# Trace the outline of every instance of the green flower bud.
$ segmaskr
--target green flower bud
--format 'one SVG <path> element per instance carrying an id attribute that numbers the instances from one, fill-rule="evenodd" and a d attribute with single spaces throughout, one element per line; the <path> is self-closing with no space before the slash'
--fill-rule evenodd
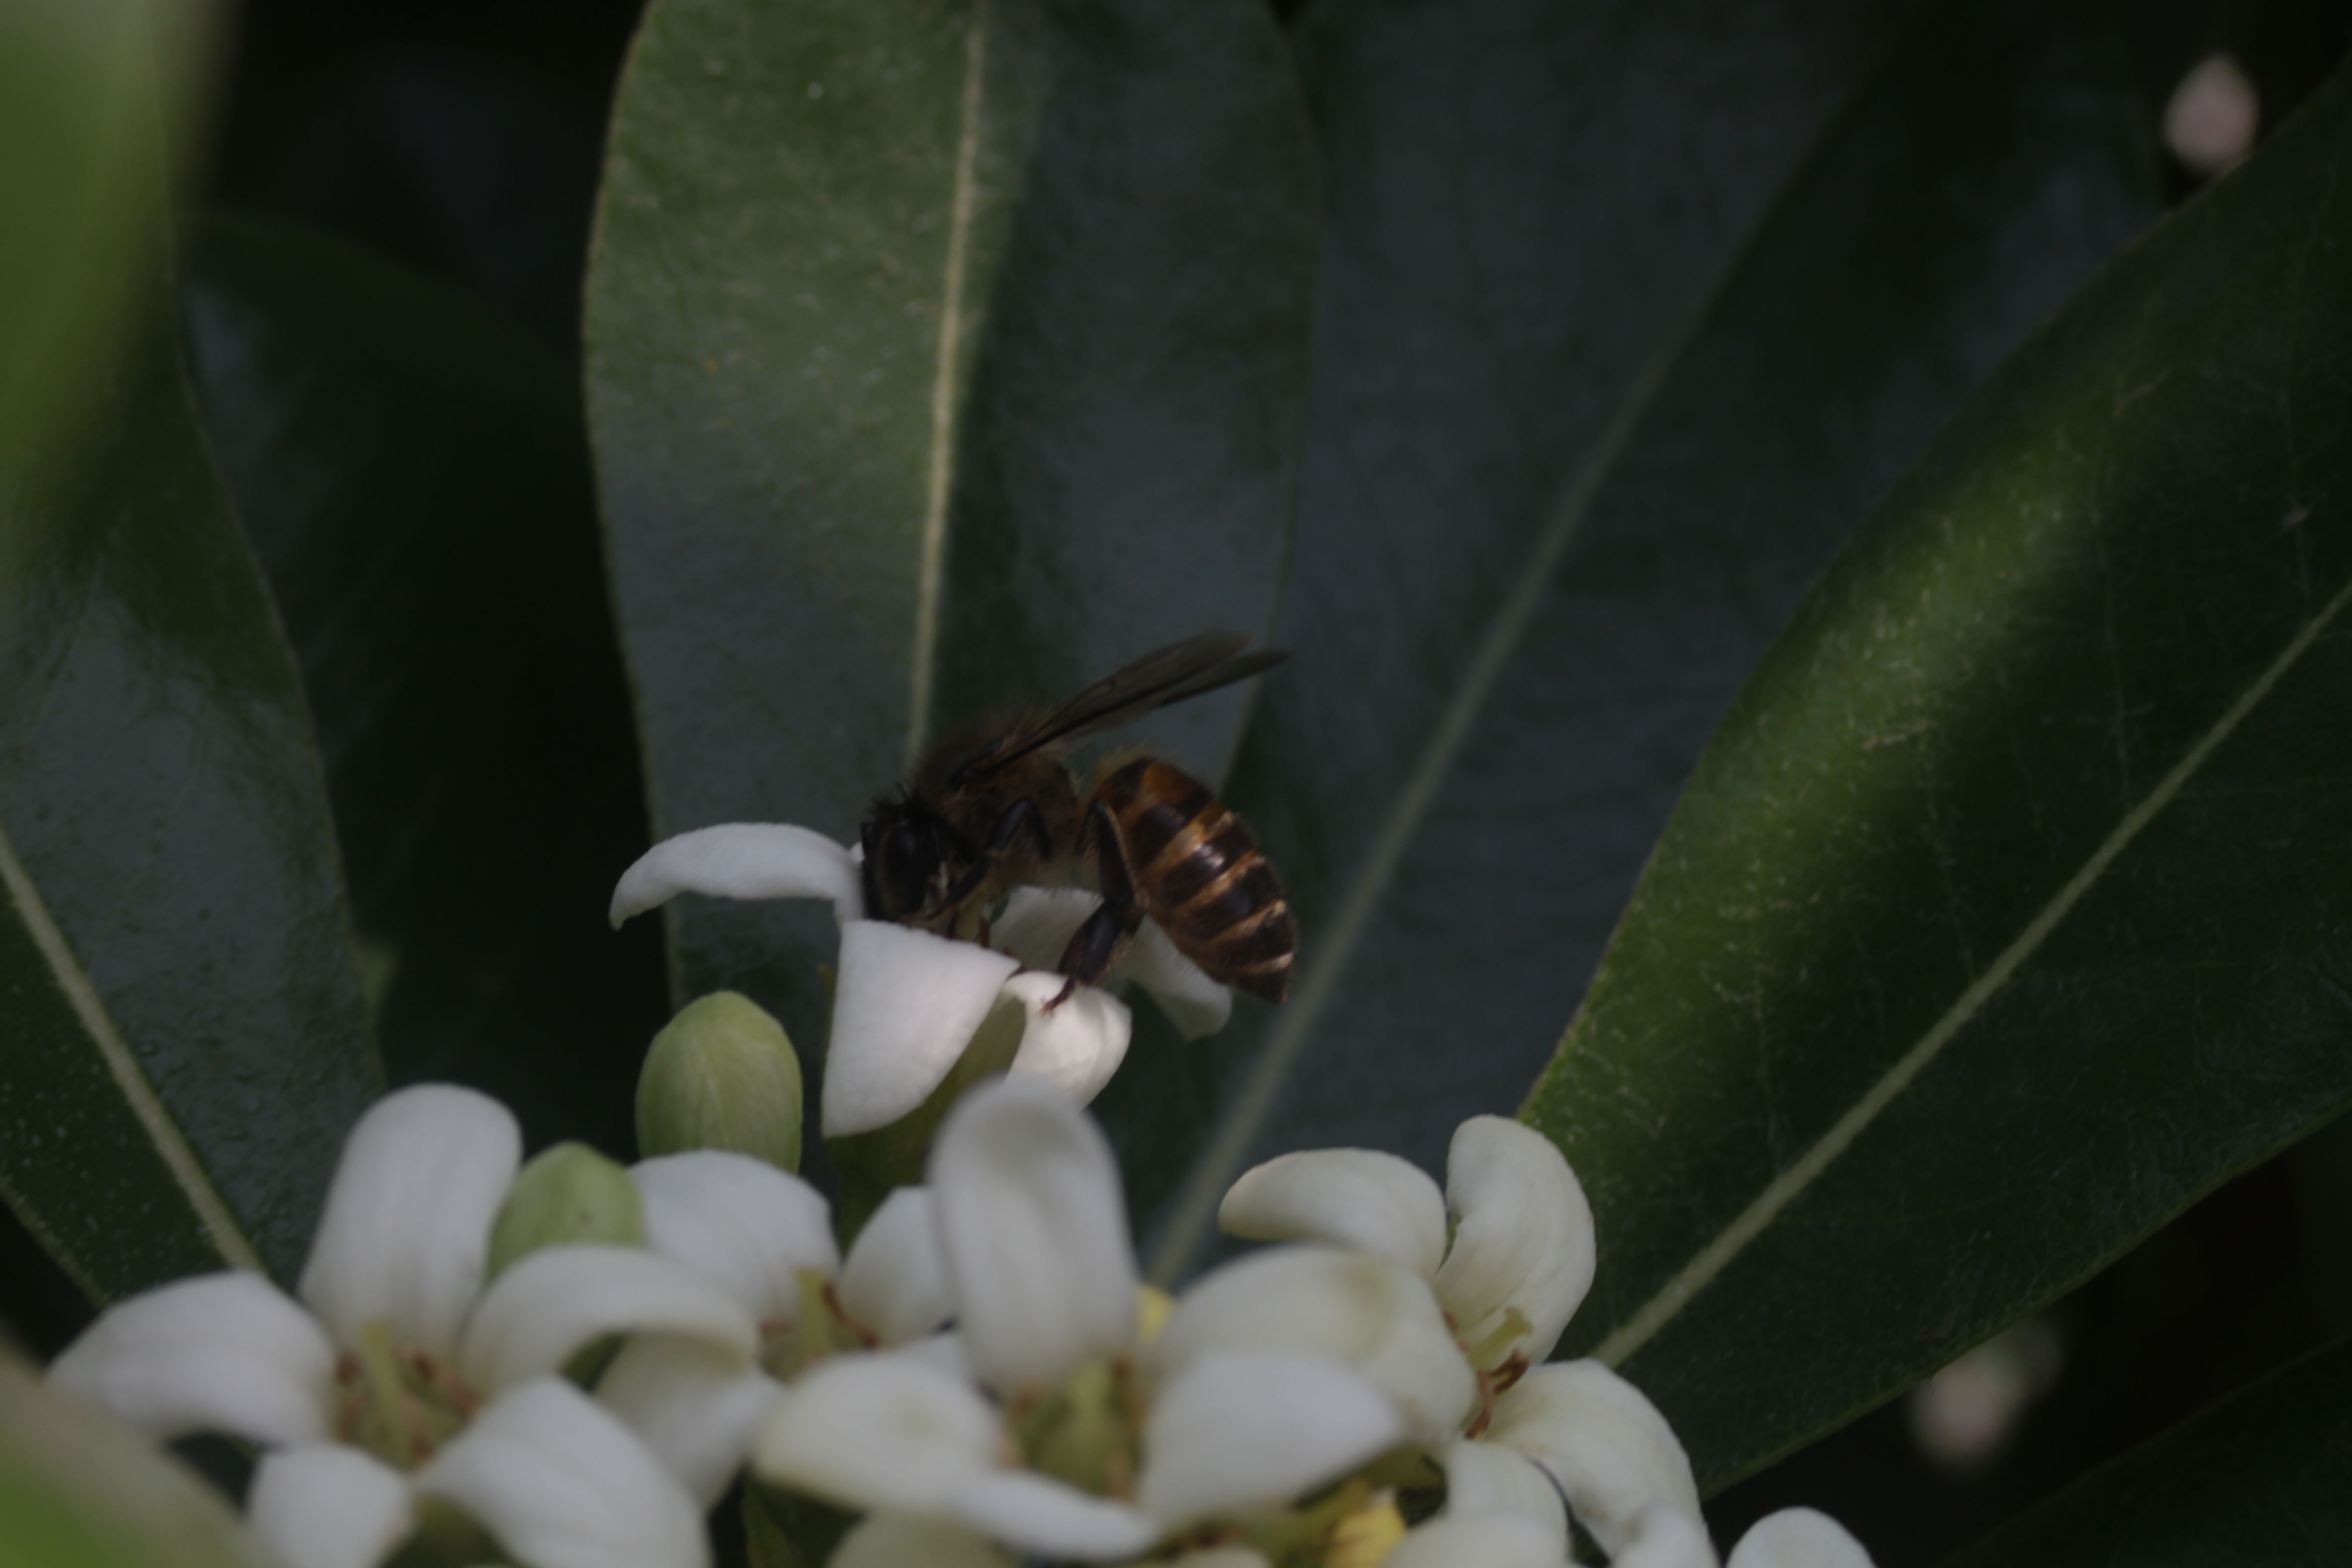
<path id="1" fill-rule="evenodd" d="M 488 1264 L 493 1276 L 528 1253 L 548 1246 L 583 1243 L 638 1246 L 646 1240 L 641 1197 L 625 1168 L 583 1143 L 566 1142 L 549 1148 L 524 1164 L 495 1223 Z"/>
<path id="2" fill-rule="evenodd" d="M 700 998 L 683 1008 L 654 1039 L 641 1072 L 635 1108 L 640 1153 L 650 1157 L 697 1149 L 719 1149 L 753 1155 L 792 1173 L 800 1165 L 803 1091 L 800 1065 L 787 1034 L 772 1016 L 738 992 L 719 992 Z"/>

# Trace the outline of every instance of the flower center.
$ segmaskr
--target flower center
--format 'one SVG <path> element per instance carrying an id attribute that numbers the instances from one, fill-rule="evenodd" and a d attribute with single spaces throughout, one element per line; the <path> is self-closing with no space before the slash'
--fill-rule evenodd
<path id="1" fill-rule="evenodd" d="M 818 1268 L 803 1268 L 795 1273 L 800 1296 L 797 1317 L 790 1323 L 762 1323 L 760 1358 L 762 1368 L 780 1381 L 787 1381 L 817 1362 L 844 1351 L 878 1349 L 879 1335 L 849 1314 L 841 1302 L 834 1281 Z"/>
<path id="2" fill-rule="evenodd" d="M 1276 1568 L 1380 1568 L 1406 1534 L 1407 1524 L 1393 1490 L 1359 1474 L 1290 1509 L 1260 1514 L 1229 1527 L 1198 1532 L 1187 1544 L 1202 1548 L 1244 1543 Z"/>
<path id="3" fill-rule="evenodd" d="M 1359 1501 L 1356 1495 L 1348 1498 L 1355 1505 L 1331 1526 L 1325 1542 L 1320 1568 L 1376 1568 L 1387 1560 L 1406 1533 L 1406 1524 L 1391 1492 L 1381 1490 Z"/>
<path id="4" fill-rule="evenodd" d="M 1480 1437 L 1492 1423 L 1496 1399 L 1526 1374 L 1530 1365 L 1524 1352 L 1507 1349 L 1533 1327 L 1517 1307 L 1507 1308 L 1498 1325 L 1474 1346 L 1457 1340 L 1476 1377 L 1477 1408 L 1465 1426 L 1465 1436 Z"/>
<path id="5" fill-rule="evenodd" d="M 375 1319 L 361 1328 L 359 1346 L 339 1357 L 335 1373 L 338 1393 L 335 1435 L 341 1441 L 361 1448 L 400 1470 L 416 1469 L 469 1421 L 481 1405 L 480 1397 L 446 1363 L 424 1351 L 395 1343 L 389 1322 Z"/>
<path id="6" fill-rule="evenodd" d="M 1131 1361 L 1119 1355 L 1088 1362 L 1052 1391 L 1015 1398 L 1005 1410 L 1010 1436 L 1030 1468 L 1094 1494 L 1126 1500 L 1133 1499 L 1146 1407 Z"/>

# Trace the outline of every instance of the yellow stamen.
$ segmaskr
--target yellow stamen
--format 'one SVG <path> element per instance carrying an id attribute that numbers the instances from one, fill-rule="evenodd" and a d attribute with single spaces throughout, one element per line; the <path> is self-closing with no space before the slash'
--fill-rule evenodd
<path id="1" fill-rule="evenodd" d="M 1406 1524 L 1391 1493 L 1383 1491 L 1374 1495 L 1369 1503 L 1340 1520 L 1331 1530 L 1321 1561 L 1322 1568 L 1376 1568 L 1389 1557 L 1406 1532 Z"/>

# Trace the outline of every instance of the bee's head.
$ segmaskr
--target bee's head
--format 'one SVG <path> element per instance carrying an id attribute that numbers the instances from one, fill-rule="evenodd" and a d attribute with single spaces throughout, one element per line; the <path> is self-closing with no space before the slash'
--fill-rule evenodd
<path id="1" fill-rule="evenodd" d="M 944 822 L 917 799 L 878 799 L 859 831 L 863 855 L 861 877 L 868 918 L 904 921 L 922 912 L 928 905 L 947 859 L 949 837 Z"/>

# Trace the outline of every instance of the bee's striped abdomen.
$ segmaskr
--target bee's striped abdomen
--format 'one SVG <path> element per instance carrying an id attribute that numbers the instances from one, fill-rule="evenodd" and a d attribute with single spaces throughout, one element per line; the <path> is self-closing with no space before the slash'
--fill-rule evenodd
<path id="1" fill-rule="evenodd" d="M 1297 944 L 1296 925 L 1278 879 L 1245 826 L 1203 784 L 1166 762 L 1145 757 L 1104 776 L 1096 794 L 1118 826 L 1139 903 L 1186 956 L 1220 982 L 1279 1003 L 1285 994 Z"/>

